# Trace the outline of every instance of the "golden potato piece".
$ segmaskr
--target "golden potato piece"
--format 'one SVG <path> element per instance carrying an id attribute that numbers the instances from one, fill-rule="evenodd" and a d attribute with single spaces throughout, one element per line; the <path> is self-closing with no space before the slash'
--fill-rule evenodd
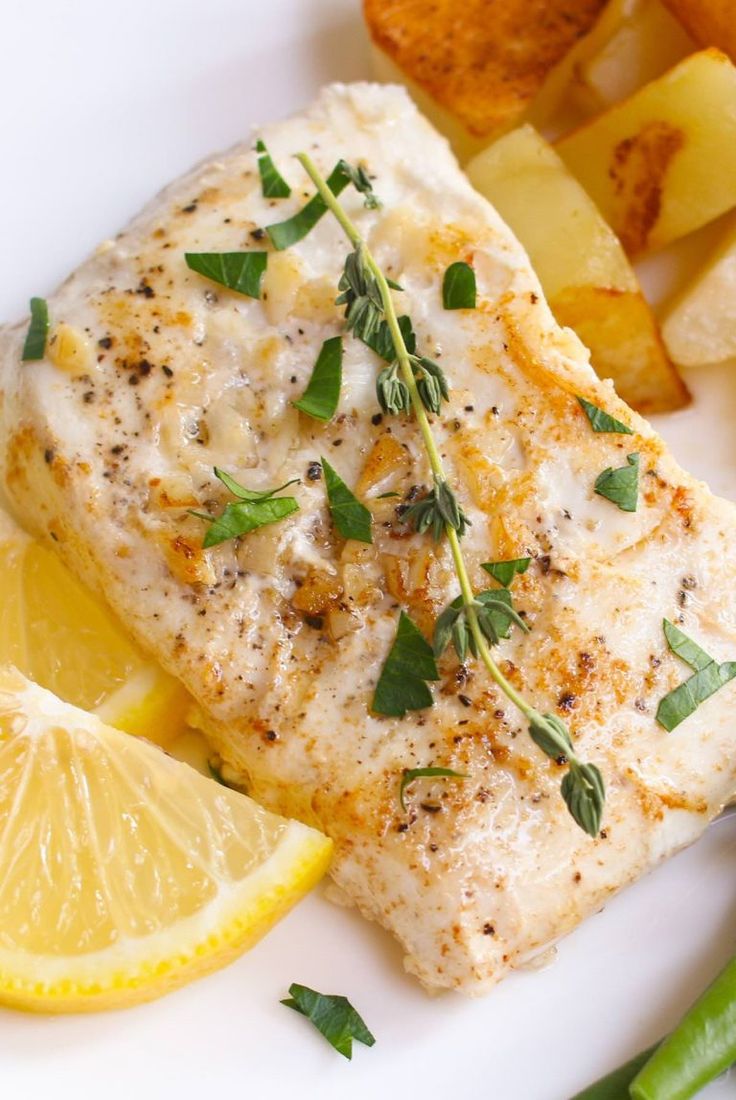
<path id="1" fill-rule="evenodd" d="M 397 65 L 401 72 L 459 122 L 473 136 L 483 138 L 512 127 L 540 89 L 548 73 L 593 25 L 606 4 L 606 0 L 468 0 L 460 5 L 453 0 L 364 0 L 364 15 L 373 42 Z"/>
<path id="2" fill-rule="evenodd" d="M 676 362 L 688 367 L 717 363 L 736 357 L 736 216 L 730 218 L 723 240 L 701 269 L 674 302 L 665 319 L 662 329 L 662 334 L 669 353 Z"/>
<path id="3" fill-rule="evenodd" d="M 667 244 L 706 223 L 736 204 L 736 68 L 722 52 L 712 49 L 696 53 L 622 102 L 558 142 L 557 151 L 589 193 L 631 256 Z"/>
<path id="4" fill-rule="evenodd" d="M 639 411 L 647 414 L 681 407 L 689 398 L 685 387 L 665 355 L 654 318 L 619 241 L 580 184 L 574 178 L 551 146 L 528 124 L 500 138 L 466 168 L 474 186 L 492 202 L 526 248 L 557 321 L 572 328 L 591 351 L 591 363 L 601 377 L 612 379 L 620 396 Z"/>
<path id="5" fill-rule="evenodd" d="M 733 0 L 664 0 L 664 3 L 698 44 L 705 47 L 714 46 L 729 54 L 732 60 L 736 61 L 736 11 Z"/>
<path id="6" fill-rule="evenodd" d="M 602 47 L 577 66 L 573 85 L 575 103 L 588 113 L 596 113 L 634 93 L 638 88 L 656 78 L 694 50 L 693 41 L 679 22 L 658 0 L 641 0 L 621 22 Z"/>

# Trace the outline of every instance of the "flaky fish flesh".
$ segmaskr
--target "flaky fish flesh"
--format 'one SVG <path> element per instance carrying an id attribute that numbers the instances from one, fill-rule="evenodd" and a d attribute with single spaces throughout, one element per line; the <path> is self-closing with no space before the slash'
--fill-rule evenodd
<path id="1" fill-rule="evenodd" d="M 253 141 L 205 163 L 167 189 L 119 236 L 101 246 L 49 300 L 51 331 L 44 361 L 20 361 L 27 320 L 0 335 L 1 460 L 3 489 L 24 525 L 50 542 L 70 567 L 109 602 L 139 642 L 189 688 L 219 754 L 267 807 L 318 825 L 335 839 L 334 881 L 349 900 L 399 938 L 409 970 L 428 987 L 481 992 L 549 946 L 625 885 L 698 836 L 736 791 L 736 686 L 729 682 L 669 733 L 654 719 L 660 699 L 691 673 L 666 645 L 662 619 L 670 619 L 719 661 L 736 658 L 735 509 L 680 469 L 657 434 L 594 375 L 580 341 L 555 325 L 524 251 L 490 205 L 472 189 L 444 142 L 396 86 L 330 85 L 306 112 L 258 131 L 292 190 L 290 198 L 263 198 Z M 566 720 L 582 758 L 600 766 L 608 789 L 601 833 L 593 840 L 575 825 L 559 794 L 564 765 L 548 758 L 531 742 L 525 721 L 477 663 L 443 656 L 432 707 L 392 719 L 370 712 L 373 693 L 403 608 L 429 638 L 436 616 L 459 593 L 447 545 L 410 531 L 404 507 L 430 487 L 430 474 L 414 418 L 381 416 L 374 387 L 382 362 L 365 344 L 345 333 L 342 391 L 336 418 L 324 425 L 295 409 L 325 339 L 344 333 L 343 308 L 334 303 L 349 244 L 330 214 L 291 249 L 271 250 L 261 228 L 292 215 L 315 190 L 293 154 L 307 151 L 326 176 L 339 158 L 364 165 L 383 204 L 368 210 L 352 186 L 340 197 L 386 273 L 400 284 L 396 307 L 411 316 L 420 348 L 444 367 L 452 397 L 433 422 L 450 478 L 472 523 L 462 543 L 476 589 L 493 585 L 480 563 L 529 556 L 532 566 L 513 581 L 513 597 L 531 631 L 515 631 L 494 650 L 507 677 L 539 708 Z M 216 514 L 230 497 L 213 472 L 219 466 L 254 491 L 295 479 L 299 512 L 241 538 L 203 549 L 204 522 L 188 510 Z M 260 300 L 234 293 L 187 268 L 184 253 L 269 249 Z M 327 511 L 322 457 L 372 510 L 372 545 L 339 537 Z M 625 467 L 630 453 L 640 455 L 638 508 L 628 513 L 593 490 L 602 470 Z M 478 287 L 477 309 L 443 309 L 442 273 L 458 259 L 473 263 Z M 593 433 L 578 395 L 631 426 L 634 435 Z M 468 779 L 418 779 L 398 801 L 403 770 L 449 767 Z"/>

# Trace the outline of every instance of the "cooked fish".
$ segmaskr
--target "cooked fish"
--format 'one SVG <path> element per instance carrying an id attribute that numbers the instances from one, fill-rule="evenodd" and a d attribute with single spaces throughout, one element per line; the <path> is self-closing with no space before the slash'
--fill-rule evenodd
<path id="1" fill-rule="evenodd" d="M 0 343 L 3 486 L 20 518 L 111 603 L 138 640 L 189 687 L 220 755 L 268 807 L 322 826 L 336 841 L 333 879 L 352 903 L 400 939 L 409 971 L 429 987 L 481 992 L 569 931 L 617 890 L 696 837 L 736 791 L 736 686 L 730 682 L 669 734 L 654 720 L 659 700 L 690 673 L 666 645 L 661 622 L 668 617 L 719 661 L 736 657 L 736 604 L 732 550 L 736 537 L 736 510 L 680 469 L 657 434 L 594 375 L 578 338 L 556 325 L 522 248 L 488 203 L 472 190 L 443 141 L 396 87 L 339 84 L 326 89 L 307 112 L 259 131 L 293 192 L 287 199 L 264 199 L 251 142 L 204 164 L 166 190 L 121 235 L 103 245 L 48 301 L 52 325 L 45 361 L 20 362 L 27 322 L 4 330 Z M 430 483 L 415 421 L 380 415 L 374 394 L 379 358 L 357 339 L 344 336 L 344 385 L 336 418 L 325 426 L 295 410 L 323 342 L 344 329 L 335 291 L 349 245 L 328 215 L 299 244 L 270 254 L 260 301 L 236 294 L 187 269 L 184 252 L 264 248 L 261 227 L 295 212 L 313 189 L 292 153 L 308 150 L 326 174 L 340 157 L 366 165 L 383 205 L 370 211 L 351 187 L 341 197 L 387 273 L 401 284 L 401 310 L 411 314 L 420 348 L 443 365 L 452 385 L 451 402 L 433 423 L 450 476 L 472 524 L 463 541 L 474 585 L 488 588 L 483 562 L 529 555 L 533 565 L 513 582 L 514 599 L 532 629 L 501 642 L 496 652 L 506 675 L 538 706 L 567 720 L 581 756 L 602 768 L 608 790 L 602 832 L 593 840 L 576 827 L 558 793 L 562 767 L 533 746 L 521 717 L 478 666 L 445 655 L 431 708 L 390 719 L 370 712 L 373 691 L 404 607 L 428 637 L 436 616 L 458 592 L 447 547 L 408 530 L 401 507 Z M 299 477 L 297 514 L 238 539 L 203 550 L 204 523 L 187 510 L 215 513 L 229 496 L 212 471 L 217 465 L 255 491 Z M 324 456 L 373 512 L 374 544 L 343 540 L 330 523 L 319 457 Z M 593 491 L 598 474 L 640 454 L 639 508 L 630 514 Z M 442 272 L 456 260 L 472 260 L 478 283 L 477 309 L 443 310 Z M 421 779 L 408 789 L 406 813 L 397 798 L 403 770 L 430 765 L 467 773 L 467 780 Z M 632 427 L 634 435 L 594 433 L 577 400 L 578 394 Z"/>

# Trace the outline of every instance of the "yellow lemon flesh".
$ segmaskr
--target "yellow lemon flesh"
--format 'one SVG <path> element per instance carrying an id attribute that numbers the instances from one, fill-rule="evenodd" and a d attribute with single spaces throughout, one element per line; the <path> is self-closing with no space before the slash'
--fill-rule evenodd
<path id="1" fill-rule="evenodd" d="M 143 656 L 111 614 L 67 570 L 53 552 L 24 534 L 5 513 L 0 512 L 0 664 L 12 664 L 33 680 L 76 706 L 96 711 L 105 722 L 165 746 L 183 730 L 190 697 L 177 681 Z"/>
<path id="2" fill-rule="evenodd" d="M 330 861 L 331 841 L 316 830 L 269 813 L 248 798 L 205 777 L 150 744 L 103 724 L 98 717 L 65 703 L 9 667 L 0 669 L 0 930 L 0 1003 L 35 1011 L 73 1012 L 123 1006 L 153 998 L 226 963 L 252 944 L 324 874 Z"/>

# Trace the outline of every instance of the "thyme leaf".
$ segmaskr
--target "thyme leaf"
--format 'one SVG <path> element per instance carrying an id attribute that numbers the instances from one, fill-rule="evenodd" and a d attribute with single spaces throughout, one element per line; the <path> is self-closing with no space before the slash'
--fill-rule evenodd
<path id="1" fill-rule="evenodd" d="M 404 515 L 404 522 L 411 524 L 419 534 L 431 530 L 435 543 L 440 540 L 448 527 L 457 532 L 459 538 L 463 537 L 470 522 L 457 500 L 454 492 L 446 480 L 436 478 L 434 487 L 427 495 L 411 505 Z"/>
<path id="2" fill-rule="evenodd" d="M 372 182 L 364 168 L 360 165 L 354 166 L 341 159 L 338 165 L 359 193 L 363 195 L 365 207 L 369 209 L 378 209 L 382 205 L 380 200 L 373 190 Z"/>

